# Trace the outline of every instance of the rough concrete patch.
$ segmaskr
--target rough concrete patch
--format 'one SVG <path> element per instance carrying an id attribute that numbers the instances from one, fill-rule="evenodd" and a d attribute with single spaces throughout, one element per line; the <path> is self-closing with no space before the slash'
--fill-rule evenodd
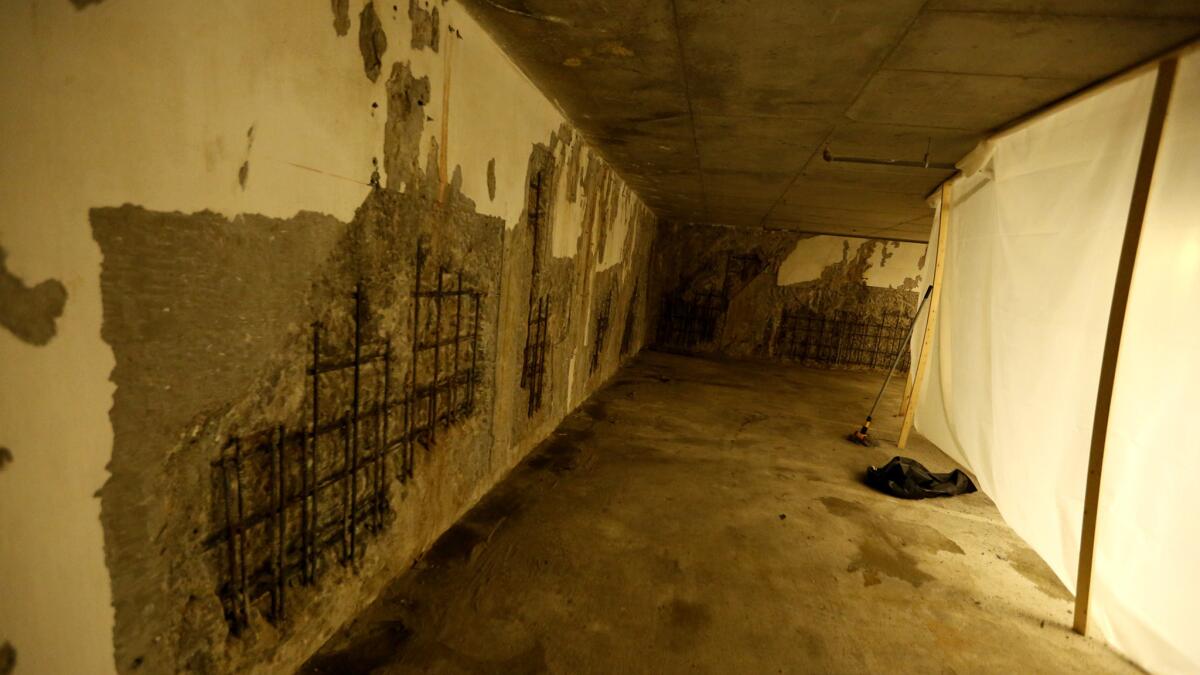
<path id="1" fill-rule="evenodd" d="M 46 345 L 56 334 L 56 319 L 62 314 L 68 293 L 62 283 L 54 279 L 48 279 L 30 288 L 19 278 L 7 271 L 5 261 L 7 252 L 0 246 L 0 323 L 22 341 L 38 346 Z"/>
<path id="2" fill-rule="evenodd" d="M 452 191 L 457 192 L 461 192 L 462 180 L 463 182 L 461 165 L 456 165 L 451 176 L 450 186 Z"/>
<path id="3" fill-rule="evenodd" d="M 373 82 L 377 81 L 382 69 L 382 59 L 387 47 L 387 37 L 372 2 L 368 2 L 360 14 L 359 44 L 363 59 L 365 72 L 369 80 Z"/>
<path id="4" fill-rule="evenodd" d="M 342 36 L 347 35 L 350 27 L 349 6 L 349 0 L 331 0 L 331 7 L 334 17 L 333 25 L 337 35 Z"/>
<path id="5" fill-rule="evenodd" d="M 9 463 L 13 462 L 13 456 L 11 451 L 6 447 L 0 447 L 0 470 L 5 469 Z"/>
<path id="6" fill-rule="evenodd" d="M 493 158 L 489 160 L 487 167 L 487 185 L 489 200 L 494 201 L 496 193 L 495 159 Z"/>
<path id="7" fill-rule="evenodd" d="M 395 189 L 402 183 L 414 184 L 420 179 L 419 156 L 421 137 L 425 122 L 424 107 L 430 97 L 431 89 L 429 77 L 415 78 L 408 63 L 393 63 L 386 86 L 387 92 L 387 116 L 384 133 L 384 169 L 389 187 Z"/>
<path id="8" fill-rule="evenodd" d="M 0 647 L 0 675 L 10 675 L 14 672 L 16 664 L 16 653 L 15 649 L 10 642 L 6 641 Z"/>
<path id="9" fill-rule="evenodd" d="M 219 668 L 175 658 L 178 653 L 215 661 L 226 658 L 213 647 L 224 639 L 222 621 L 200 621 L 221 613 L 219 602 L 207 592 L 203 559 L 188 545 L 198 546 L 193 536 L 180 537 L 170 527 L 189 532 L 207 515 L 203 500 L 187 492 L 205 483 L 193 467 L 180 470 L 172 450 L 182 433 L 209 411 L 218 410 L 252 385 L 286 341 L 310 291 L 314 266 L 326 258 L 347 227 L 331 217 L 302 212 L 287 221 L 246 214 L 231 220 L 210 212 L 192 214 L 151 212 L 129 204 L 118 208 L 97 208 L 90 211 L 93 234 L 103 255 L 100 282 L 103 305 L 101 336 L 112 348 L 116 362 L 110 377 L 116 388 L 110 413 L 114 432 L 110 477 L 100 492 L 106 561 L 111 575 L 115 613 L 114 642 L 118 671 L 167 672 L 213 672 Z M 186 563 L 176 559 L 169 566 L 162 546 L 169 541 L 186 555 Z M 186 504 L 186 508 L 169 509 L 164 503 Z M 179 635 L 178 641 L 159 638 L 162 634 Z"/>
<path id="10" fill-rule="evenodd" d="M 439 11 L 435 5 L 430 9 L 424 9 L 419 6 L 418 0 L 409 0 L 408 15 L 411 21 L 412 27 L 411 47 L 417 50 L 428 47 L 437 53 L 439 46 L 440 35 L 439 24 Z"/>

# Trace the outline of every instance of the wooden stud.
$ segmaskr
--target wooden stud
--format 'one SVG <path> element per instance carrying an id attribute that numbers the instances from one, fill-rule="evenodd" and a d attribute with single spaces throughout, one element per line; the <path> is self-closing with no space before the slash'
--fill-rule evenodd
<path id="1" fill-rule="evenodd" d="M 910 368 L 909 377 L 906 378 L 905 388 L 899 411 L 898 416 L 905 416 L 910 406 L 915 379 L 912 375 L 915 375 L 915 368 Z"/>
<path id="2" fill-rule="evenodd" d="M 947 241 L 950 208 L 952 201 L 952 183 L 945 183 L 941 189 L 941 201 L 939 215 L 939 227 L 933 279 L 933 290 L 928 307 L 926 323 L 921 346 L 912 381 L 911 391 L 907 393 L 907 402 L 897 447 L 905 449 L 912 426 L 920 394 L 920 386 L 925 374 L 935 328 L 941 293 Z"/>
<path id="3" fill-rule="evenodd" d="M 1101 365 L 1096 401 L 1087 472 L 1074 613 L 1074 630 L 1082 636 L 1087 629 L 1096 529 L 1103 463 L 1113 391 L 1127 305 L 1148 198 L 1177 66 L 1176 58 L 1167 58 L 1159 64 L 1136 175 L 1116 275 Z"/>
<path id="4" fill-rule="evenodd" d="M 905 390 L 902 398 L 898 416 L 905 416 L 910 406 L 915 379 L 915 372 L 916 364 L 910 362 L 909 376 L 905 379 Z M 939 235 L 941 228 L 941 217 L 939 208 Z M 940 250 L 935 250 L 935 268 L 936 266 L 936 255 L 940 254 Z M 917 309 L 918 315 L 922 308 L 920 302 Z M 937 193 L 940 199 L 941 188 L 939 187 Z"/>
<path id="5" fill-rule="evenodd" d="M 916 364 L 910 363 L 910 367 L 908 377 L 906 377 L 904 394 L 902 398 L 898 416 L 905 416 L 909 410 L 915 381 L 915 372 Z M 920 303 L 918 306 L 918 313 L 922 310 Z"/>

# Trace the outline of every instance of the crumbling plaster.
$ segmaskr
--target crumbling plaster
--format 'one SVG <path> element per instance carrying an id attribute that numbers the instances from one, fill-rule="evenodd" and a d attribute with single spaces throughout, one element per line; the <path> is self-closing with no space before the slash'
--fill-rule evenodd
<path id="1" fill-rule="evenodd" d="M 418 77 L 430 77 L 432 94 L 424 104 L 426 121 L 417 158 L 438 157 L 478 213 L 498 217 L 509 231 L 523 221 L 530 147 L 553 138 L 564 122 L 560 114 L 456 2 L 440 3 L 441 49 L 412 49 L 408 6 L 383 4 L 376 8 L 390 43 L 377 82 L 367 79 L 356 39 L 361 2 L 350 3 L 350 35 L 341 37 L 339 3 L 299 6 L 283 0 L 179 4 L 136 0 L 110 0 L 79 11 L 69 3 L 6 3 L 0 10 L 0 40 L 7 48 L 0 70 L 0 90 L 12 104 L 0 116 L 6 151 L 0 157 L 0 243 L 8 253 L 8 269 L 21 279 L 61 279 L 69 297 L 54 340 L 38 348 L 0 330 L 0 358 L 6 373 L 0 389 L 0 441 L 19 457 L 0 478 L 0 591 L 6 610 L 0 614 L 0 638 L 13 643 L 25 672 L 113 672 L 113 608 L 96 493 L 105 482 L 112 448 L 113 351 L 102 337 L 101 254 L 88 221 L 90 208 L 131 204 L 156 212 L 248 214 L 283 220 L 307 210 L 348 224 L 369 193 L 375 159 L 382 161 L 387 74 L 394 62 L 408 63 Z M 610 170 L 604 178 L 618 208 L 605 214 L 619 223 L 606 237 L 601 259 L 598 238 L 584 237 L 586 213 L 564 185 L 555 200 L 564 217 L 554 219 L 554 255 L 567 258 L 577 251 L 596 257 L 600 269 L 614 266 L 631 250 L 623 221 L 649 215 Z M 557 407 L 574 406 L 588 388 L 584 354 L 573 358 L 570 393 Z M 565 142 L 557 151 L 584 174 L 602 165 L 593 152 Z M 71 649 L 62 649 L 61 635 L 71 635 Z M 617 303 L 613 318 L 624 316 L 625 304 Z M 553 427 L 548 417 L 538 431 Z"/>
<path id="2" fill-rule="evenodd" d="M 778 266 L 777 285 L 784 286 L 818 280 L 829 265 L 842 261 L 848 250 L 857 250 L 864 240 L 860 238 L 853 238 L 818 235 L 797 240 L 794 248 Z M 892 289 L 901 288 L 912 290 L 919 284 L 922 265 L 927 245 L 881 240 L 880 244 L 872 249 L 869 260 L 869 265 L 864 272 L 863 281 L 867 286 Z"/>

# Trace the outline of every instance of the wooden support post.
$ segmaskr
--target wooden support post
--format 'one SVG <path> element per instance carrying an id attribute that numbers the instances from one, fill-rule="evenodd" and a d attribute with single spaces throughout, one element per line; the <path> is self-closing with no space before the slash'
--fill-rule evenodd
<path id="1" fill-rule="evenodd" d="M 928 305 L 927 318 L 918 359 L 911 382 L 910 391 L 906 391 L 907 402 L 904 411 L 904 416 L 897 447 L 905 448 L 913 424 L 915 412 L 920 397 L 920 386 L 926 370 L 936 324 L 941 292 L 947 240 L 950 208 L 952 201 L 952 182 L 947 182 L 941 188 L 938 235 L 934 271 L 932 283 L 933 291 Z"/>
<path id="2" fill-rule="evenodd" d="M 905 388 L 899 411 L 898 416 L 905 416 L 910 406 L 915 379 L 915 366 L 910 365 L 909 375 L 906 379 Z"/>
<path id="3" fill-rule="evenodd" d="M 1178 61 L 1173 57 L 1160 62 L 1140 154 L 1122 246 L 1119 257 L 1101 365 L 1096 401 L 1087 472 L 1075 602 L 1074 629 L 1078 634 L 1086 634 L 1088 618 L 1099 496 L 1112 396 L 1127 305 L 1146 208 Z"/>
<path id="4" fill-rule="evenodd" d="M 908 375 L 905 382 L 905 388 L 898 414 L 898 416 L 905 416 L 909 409 L 911 403 L 911 399 L 915 381 L 915 374 L 916 364 L 910 362 L 910 366 Z M 923 307 L 918 303 L 918 315 Z"/>

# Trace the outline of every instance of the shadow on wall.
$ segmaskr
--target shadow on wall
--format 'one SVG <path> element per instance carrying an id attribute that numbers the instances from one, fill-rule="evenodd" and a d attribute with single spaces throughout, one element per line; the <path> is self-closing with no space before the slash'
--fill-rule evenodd
<path id="1" fill-rule="evenodd" d="M 793 361 L 838 368 L 887 368 L 902 347 L 916 306 L 925 246 L 921 244 L 748 229 L 672 224 L 664 226 L 662 241 L 671 241 L 672 252 L 654 257 L 654 279 L 657 296 L 654 348 L 669 351 L 752 359 Z M 908 357 L 903 355 L 900 368 L 907 369 Z"/>

